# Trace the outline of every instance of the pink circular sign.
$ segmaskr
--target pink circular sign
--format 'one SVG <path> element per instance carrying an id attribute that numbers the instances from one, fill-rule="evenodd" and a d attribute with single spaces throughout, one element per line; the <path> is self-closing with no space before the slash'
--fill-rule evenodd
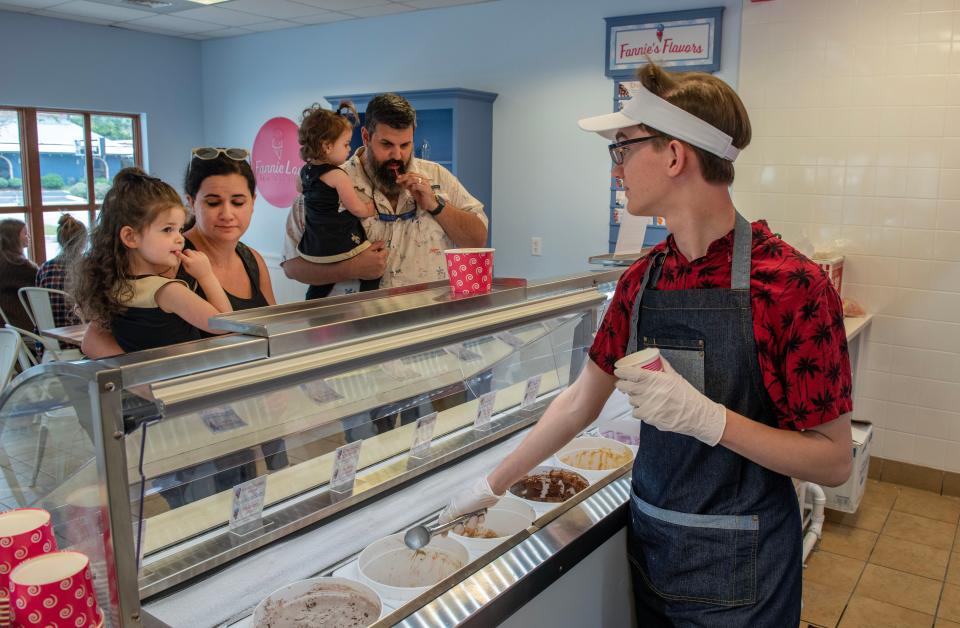
<path id="1" fill-rule="evenodd" d="M 275 117 L 263 124 L 256 136 L 253 146 L 252 157 L 258 192 L 270 204 L 280 208 L 289 208 L 297 194 L 296 185 L 303 162 L 299 155 L 298 126 L 292 120 L 281 117 Z"/>

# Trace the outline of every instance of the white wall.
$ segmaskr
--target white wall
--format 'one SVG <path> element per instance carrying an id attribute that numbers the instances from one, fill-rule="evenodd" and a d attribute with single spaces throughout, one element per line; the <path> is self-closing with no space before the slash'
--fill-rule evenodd
<path id="1" fill-rule="evenodd" d="M 250 146 L 261 123 L 278 114 L 297 120 L 303 108 L 329 94 L 463 87 L 499 93 L 494 106 L 493 208 L 497 275 L 543 278 L 587 269 L 588 256 L 607 252 L 609 163 L 604 140 L 577 130 L 577 118 L 612 111 L 612 82 L 603 75 L 605 17 L 703 7 L 703 0 L 659 0 L 640 3 L 628 0 L 501 0 L 493 2 L 203 42 L 204 132 L 209 144 Z M 275 265 L 287 211 L 259 200 L 247 241 Z M 741 0 L 720 0 L 706 4 L 725 5 L 721 77 L 736 85 Z M 273 273 L 279 299 L 302 296 L 303 287 L 287 283 L 280 273 Z M 543 237 L 543 257 L 530 256 L 530 237 Z"/>
<path id="2" fill-rule="evenodd" d="M 876 313 L 856 393 L 855 414 L 875 423 L 877 456 L 960 472 L 960 35 L 960 15 L 953 0 L 900 0 L 865 4 L 854 0 L 806 0 L 746 4 L 743 13 L 740 89 L 754 122 L 754 142 L 738 161 L 735 200 L 749 215 L 770 217 L 772 227 L 791 241 L 804 229 L 813 241 L 845 240 L 846 260 L 843 292 Z"/>
<path id="3" fill-rule="evenodd" d="M 9 105 L 80 109 L 143 114 L 146 124 L 145 160 L 151 171 L 180 189 L 191 148 L 198 145 L 202 137 L 202 107 L 200 85 L 200 44 L 196 41 L 18 13 L 0 11 L 0 58 L 5 61 L 0 82 L 0 105 Z"/>

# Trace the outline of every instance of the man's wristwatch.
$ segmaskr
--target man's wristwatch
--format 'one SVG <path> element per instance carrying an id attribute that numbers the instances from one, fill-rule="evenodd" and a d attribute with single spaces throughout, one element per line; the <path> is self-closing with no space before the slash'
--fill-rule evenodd
<path id="1" fill-rule="evenodd" d="M 428 210 L 428 213 L 435 217 L 439 215 L 445 207 L 445 202 L 440 195 L 434 195 L 437 202 L 437 207 L 433 210 Z"/>

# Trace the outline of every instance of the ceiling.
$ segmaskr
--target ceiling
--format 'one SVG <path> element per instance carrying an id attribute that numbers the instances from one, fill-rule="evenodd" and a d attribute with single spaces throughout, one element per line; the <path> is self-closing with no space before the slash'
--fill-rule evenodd
<path id="1" fill-rule="evenodd" d="M 0 0 L 0 11 L 13 11 L 198 40 L 213 39 L 311 25 L 484 2 L 491 0 L 230 0 L 206 6 L 211 0 Z"/>

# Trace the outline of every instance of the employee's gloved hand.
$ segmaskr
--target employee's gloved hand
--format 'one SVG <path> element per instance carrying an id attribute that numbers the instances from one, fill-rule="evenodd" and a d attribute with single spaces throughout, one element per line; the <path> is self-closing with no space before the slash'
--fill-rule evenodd
<path id="1" fill-rule="evenodd" d="M 462 515 L 485 508 L 493 507 L 502 496 L 494 494 L 485 476 L 478 479 L 469 489 L 453 497 L 441 513 L 439 519 L 439 524 L 445 524 Z"/>
<path id="2" fill-rule="evenodd" d="M 712 401 L 697 390 L 670 366 L 664 359 L 662 372 L 646 370 L 638 366 L 616 369 L 615 374 L 620 380 L 616 387 L 629 396 L 629 401 L 634 407 L 633 415 L 658 429 L 692 436 L 713 447 L 721 440 L 726 424 L 726 410 L 723 405 Z"/>

